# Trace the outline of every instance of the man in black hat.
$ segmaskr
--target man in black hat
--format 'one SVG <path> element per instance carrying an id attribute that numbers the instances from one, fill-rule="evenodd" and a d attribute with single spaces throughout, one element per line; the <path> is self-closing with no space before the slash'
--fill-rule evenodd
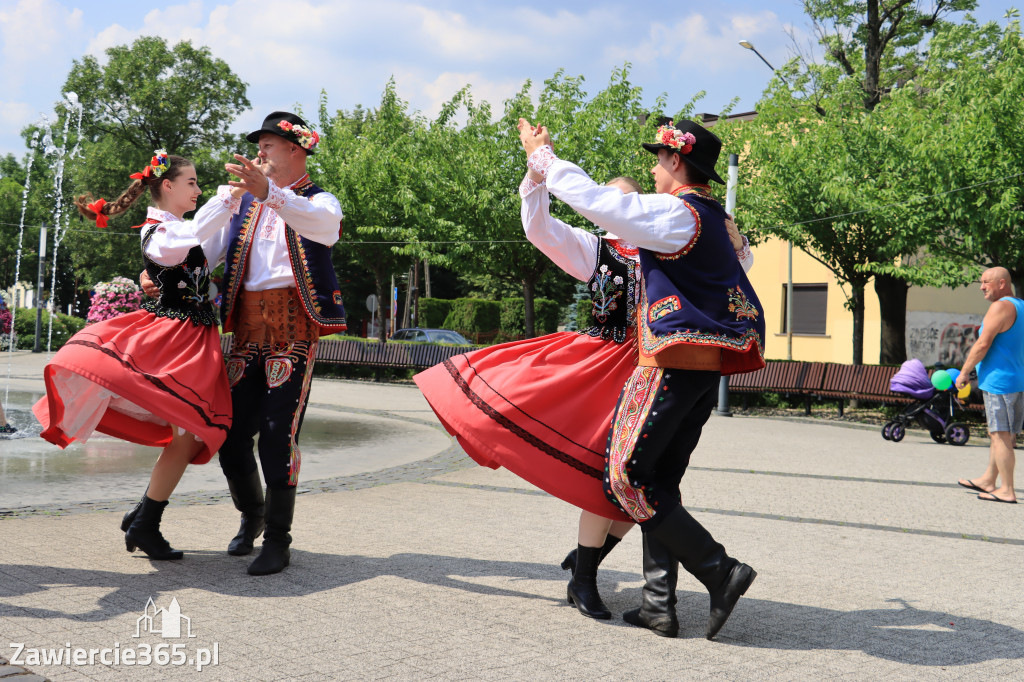
<path id="1" fill-rule="evenodd" d="M 346 330 L 345 313 L 329 251 L 341 234 L 342 211 L 337 198 L 312 183 L 306 170 L 307 157 L 315 152 L 320 137 L 300 117 L 288 112 L 273 112 L 246 139 L 260 147 L 254 160 L 235 154 L 238 163 L 225 166 L 238 180 L 228 183 L 245 195 L 229 229 L 221 310 L 224 332 L 234 331 L 234 343 L 226 362 L 233 403 L 233 424 L 219 456 L 236 507 L 242 514 L 241 528 L 228 546 L 229 555 L 251 554 L 254 541 L 266 528 L 261 552 L 248 568 L 250 575 L 278 573 L 290 563 L 291 528 L 301 457 L 297 441 L 308 396 L 319 336 Z M 266 492 L 265 498 L 252 446 L 256 433 Z"/>
<path id="2" fill-rule="evenodd" d="M 595 224 L 638 246 L 642 276 L 637 329 L 640 363 L 622 390 L 609 433 L 604 484 L 606 496 L 637 522 L 643 531 L 645 584 L 641 608 L 623 614 L 626 621 L 671 638 L 678 634 L 675 590 L 679 562 L 705 586 L 711 598 L 706 638 L 716 635 L 757 574 L 751 567 L 735 560 L 681 504 L 679 483 L 716 401 L 720 376 L 763 368 L 764 326 L 759 302 L 738 261 L 726 228 L 724 208 L 710 195 L 709 180 L 724 184 L 715 167 L 722 145 L 716 136 L 691 120 L 658 128 L 655 141 L 642 146 L 658 156 L 652 172 L 657 195 L 627 194 L 595 184 L 580 168 L 555 156 L 547 129 L 520 119 L 519 129 L 532 179 Z"/>

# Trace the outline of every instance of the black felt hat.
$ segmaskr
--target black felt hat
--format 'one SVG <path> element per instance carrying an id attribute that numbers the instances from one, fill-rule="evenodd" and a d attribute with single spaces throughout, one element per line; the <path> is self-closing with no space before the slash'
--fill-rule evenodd
<path id="1" fill-rule="evenodd" d="M 313 154 L 319 141 L 319 135 L 314 131 L 298 116 L 289 112 L 276 111 L 266 117 L 261 128 L 248 134 L 246 138 L 249 142 L 258 143 L 260 136 L 265 133 L 275 134 L 302 147 L 309 154 Z"/>
<path id="2" fill-rule="evenodd" d="M 669 124 L 661 126 L 658 130 L 655 142 L 641 144 L 646 150 L 656 154 L 661 149 L 666 149 L 677 153 L 686 163 L 711 179 L 721 184 L 726 184 L 714 169 L 722 147 L 721 139 L 694 121 L 684 120 L 675 125 Z"/>

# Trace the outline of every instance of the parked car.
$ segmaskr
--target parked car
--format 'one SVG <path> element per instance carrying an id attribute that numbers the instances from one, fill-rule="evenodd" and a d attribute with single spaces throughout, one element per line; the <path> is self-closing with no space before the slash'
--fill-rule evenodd
<path id="1" fill-rule="evenodd" d="M 474 345 L 459 333 L 451 330 L 441 329 L 406 328 L 395 331 L 391 338 L 391 340 L 429 343 L 441 343 L 455 345 Z"/>

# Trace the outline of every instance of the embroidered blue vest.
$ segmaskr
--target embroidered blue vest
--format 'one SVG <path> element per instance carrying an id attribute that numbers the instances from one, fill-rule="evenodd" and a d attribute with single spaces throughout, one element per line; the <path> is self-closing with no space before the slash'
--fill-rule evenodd
<path id="1" fill-rule="evenodd" d="M 587 285 L 591 298 L 591 314 L 593 325 L 579 332 L 595 337 L 620 343 L 625 342 L 636 321 L 636 301 L 639 286 L 637 265 L 634 259 L 637 254 L 637 249 L 620 240 L 609 240 L 601 237 L 597 253 L 597 265 Z"/>
<path id="2" fill-rule="evenodd" d="M 331 248 L 303 237 L 286 225 L 285 236 L 296 287 L 307 316 L 319 327 L 321 336 L 347 330 L 345 313 L 336 275 L 331 259 Z M 249 193 L 243 197 L 239 213 L 232 218 L 229 227 L 229 240 L 225 263 L 225 276 L 226 288 L 221 309 L 223 328 L 226 333 L 234 329 L 235 304 L 243 287 L 247 261 L 262 210 L 267 210 Z M 325 191 L 308 180 L 292 189 L 297 195 L 308 198 Z"/>
<path id="3" fill-rule="evenodd" d="M 721 373 L 725 375 L 754 371 L 765 366 L 764 357 L 765 326 L 760 303 L 737 258 L 725 226 L 726 211 L 711 197 L 707 186 L 694 185 L 681 188 L 674 194 L 684 201 L 696 220 L 696 230 L 692 239 L 679 252 L 667 254 L 640 249 L 642 280 L 640 344 L 644 353 L 653 356 L 671 346 L 682 344 L 722 349 Z"/>

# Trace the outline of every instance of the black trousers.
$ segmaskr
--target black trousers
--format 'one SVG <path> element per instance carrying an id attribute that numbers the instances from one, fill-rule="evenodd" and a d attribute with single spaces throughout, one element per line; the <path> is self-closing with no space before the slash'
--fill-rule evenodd
<path id="1" fill-rule="evenodd" d="M 656 526 L 681 503 L 679 485 L 702 431 L 716 403 L 720 374 L 716 371 L 681 370 L 652 367 L 637 367 L 624 387 L 614 414 L 608 440 L 604 486 L 606 497 L 647 530 Z"/>
<path id="2" fill-rule="evenodd" d="M 299 432 L 308 400 L 317 342 L 300 341 L 291 343 L 262 344 L 250 343 L 232 349 L 226 360 L 232 395 L 233 423 L 228 435 L 220 450 L 220 464 L 227 479 L 241 479 L 255 472 L 254 437 L 259 434 L 258 449 L 264 480 L 268 488 L 279 489 L 296 486 L 301 465 L 301 454 L 298 446 Z"/>

